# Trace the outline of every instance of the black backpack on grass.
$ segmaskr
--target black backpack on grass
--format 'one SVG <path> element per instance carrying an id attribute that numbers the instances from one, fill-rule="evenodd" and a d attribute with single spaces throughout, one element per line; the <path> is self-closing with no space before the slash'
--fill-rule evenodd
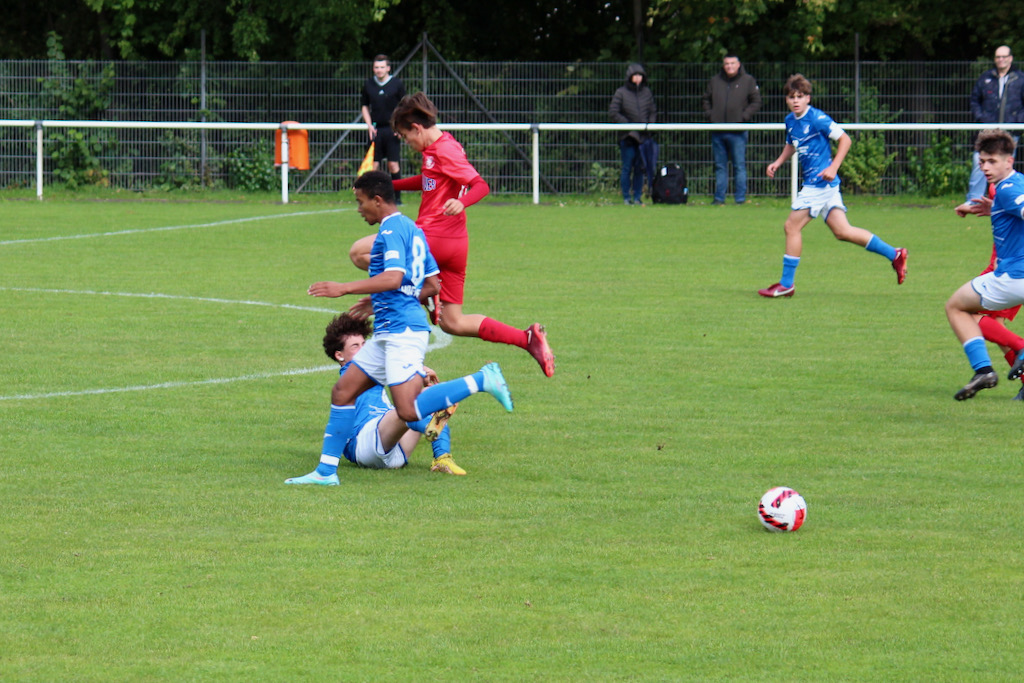
<path id="1" fill-rule="evenodd" d="M 656 203 L 675 204 L 685 204 L 688 200 L 687 176 L 677 164 L 669 164 L 661 168 L 658 172 L 651 191 L 652 201 Z"/>

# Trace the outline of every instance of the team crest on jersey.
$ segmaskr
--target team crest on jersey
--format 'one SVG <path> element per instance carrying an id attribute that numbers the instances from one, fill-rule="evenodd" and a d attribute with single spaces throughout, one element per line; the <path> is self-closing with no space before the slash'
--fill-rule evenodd
<path id="1" fill-rule="evenodd" d="M 430 156 L 426 156 L 424 159 L 424 167 L 428 169 L 433 169 L 435 165 L 435 161 L 434 157 Z"/>
<path id="2" fill-rule="evenodd" d="M 433 191 L 436 187 L 437 182 L 436 179 L 424 176 L 422 178 L 422 187 L 423 191 Z"/>

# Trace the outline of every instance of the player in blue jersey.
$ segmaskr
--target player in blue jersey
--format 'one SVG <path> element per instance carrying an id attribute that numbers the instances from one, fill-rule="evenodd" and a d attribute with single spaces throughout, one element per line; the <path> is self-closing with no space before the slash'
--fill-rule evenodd
<path id="1" fill-rule="evenodd" d="M 352 432 L 343 444 L 336 443 L 334 434 L 325 433 L 323 452 L 329 456 L 337 452 L 340 446 L 345 458 L 356 465 L 378 469 L 397 469 L 407 464 L 407 457 L 416 446 L 422 432 L 432 441 L 433 459 L 431 471 L 460 475 L 466 473 L 452 459 L 450 432 L 447 424 L 448 412 L 442 411 L 443 419 L 434 416 L 409 425 L 399 418 L 383 387 L 375 386 L 357 397 L 355 405 L 356 416 Z M 332 319 L 326 328 L 323 340 L 323 348 L 327 356 L 341 365 L 340 374 L 344 374 L 350 366 L 351 361 L 371 334 L 369 321 L 344 313 Z M 425 367 L 427 383 L 436 383 L 436 373 Z M 287 484 L 302 483 L 296 479 L 285 480 Z M 328 483 L 337 483 L 337 474 Z"/>
<path id="2" fill-rule="evenodd" d="M 372 249 L 367 279 L 343 283 L 326 281 L 314 283 L 307 291 L 312 296 L 340 297 L 351 294 L 370 294 L 374 315 L 375 335 L 358 352 L 333 389 L 331 411 L 325 435 L 325 450 L 315 471 L 292 479 L 288 483 L 332 485 L 337 483 L 336 473 L 344 445 L 356 421 L 356 400 L 360 395 L 378 385 L 387 387 L 399 418 L 406 422 L 416 422 L 481 391 L 491 393 L 509 412 L 513 410 L 512 399 L 499 365 L 490 363 L 474 374 L 425 388 L 423 361 L 430 329 L 421 304 L 439 291 L 438 270 L 422 232 L 413 221 L 398 212 L 391 178 L 383 172 L 371 171 L 359 177 L 353 187 L 360 215 L 371 225 L 380 224 Z"/>
<path id="3" fill-rule="evenodd" d="M 982 310 L 1000 310 L 1024 303 L 1024 176 L 1014 170 L 1015 143 L 1012 136 L 1004 130 L 991 129 L 980 132 L 975 144 L 981 169 L 989 183 L 995 184 L 996 192 L 989 209 L 983 201 L 976 204 L 976 213 L 990 212 L 996 257 L 996 269 L 977 277 L 961 286 L 948 300 L 945 307 L 948 320 L 960 342 L 975 374 L 969 382 L 953 396 L 957 400 L 965 400 L 973 397 L 978 391 L 996 386 L 999 378 L 993 368 L 976 315 Z M 1009 379 L 1014 380 L 1024 374 L 1024 353 L 1011 366 Z"/>
<path id="4" fill-rule="evenodd" d="M 778 158 L 767 167 L 767 176 L 773 178 L 780 167 L 795 154 L 799 155 L 803 184 L 784 226 L 786 245 L 780 282 L 758 291 L 760 295 L 768 298 L 791 297 L 795 292 L 794 282 L 802 251 L 802 229 L 820 214 L 837 239 L 857 244 L 889 260 L 897 274 L 897 284 L 903 284 L 907 270 L 907 250 L 890 246 L 872 233 L 849 223 L 841 195 L 838 171 L 852 144 L 851 138 L 824 112 L 810 105 L 812 85 L 802 74 L 795 74 L 787 80 L 783 91 L 791 113 L 786 116 L 786 145 Z M 837 141 L 837 154 L 832 158 L 830 141 Z"/>

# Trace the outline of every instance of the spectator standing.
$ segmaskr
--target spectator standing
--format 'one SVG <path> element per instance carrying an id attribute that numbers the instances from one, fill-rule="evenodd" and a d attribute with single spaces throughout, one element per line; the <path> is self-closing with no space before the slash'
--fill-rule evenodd
<path id="1" fill-rule="evenodd" d="M 748 123 L 761 106 L 761 95 L 755 79 L 745 71 L 738 57 L 732 53 L 723 58 L 722 70 L 710 79 L 702 100 L 705 115 L 710 123 Z M 728 164 L 732 163 L 734 196 L 737 204 L 742 204 L 746 201 L 747 177 L 745 162 L 745 149 L 748 138 L 748 131 L 717 131 L 712 133 L 712 147 L 715 169 L 715 188 L 712 205 L 724 205 L 729 183 Z"/>
<path id="2" fill-rule="evenodd" d="M 1024 123 L 1024 73 L 1013 65 L 1012 49 L 1006 45 L 1001 45 L 996 49 L 994 57 L 995 67 L 981 75 L 974 86 L 970 98 L 971 111 L 976 122 L 989 124 L 1012 123 Z M 968 201 L 975 200 L 986 196 L 987 184 L 986 178 L 979 165 L 979 154 L 975 150 L 972 160 L 972 168 L 967 196 Z M 1019 132 L 1010 131 L 1016 145 L 1019 138 Z"/>
<path id="3" fill-rule="evenodd" d="M 394 182 L 402 177 L 400 171 L 401 145 L 399 138 L 393 134 L 390 121 L 392 113 L 399 102 L 405 95 L 404 85 L 398 77 L 391 75 L 391 62 L 385 54 L 378 54 L 374 59 L 372 65 L 373 74 L 364 84 L 361 96 L 361 115 L 368 128 L 369 141 L 375 143 L 374 156 L 374 170 L 381 170 L 381 162 L 385 157 L 388 161 L 388 170 Z M 397 205 L 401 205 L 400 192 L 396 196 Z"/>
<path id="4" fill-rule="evenodd" d="M 642 196 L 644 180 L 644 167 L 640 151 L 640 144 L 651 136 L 646 131 L 646 124 L 656 122 L 657 110 L 653 94 L 648 86 L 646 73 L 642 65 L 635 63 L 629 65 L 626 76 L 626 83 L 615 91 L 609 107 L 609 113 L 612 121 L 616 123 L 645 123 L 643 128 L 627 132 L 619 140 L 622 164 L 620 180 L 621 190 L 625 204 L 643 205 Z"/>

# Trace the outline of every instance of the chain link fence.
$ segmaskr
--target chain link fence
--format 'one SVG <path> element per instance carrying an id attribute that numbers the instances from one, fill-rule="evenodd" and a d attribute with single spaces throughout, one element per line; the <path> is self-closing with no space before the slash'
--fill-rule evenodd
<path id="1" fill-rule="evenodd" d="M 368 63 L 100 62 L 0 61 L 0 119 L 38 120 L 189 121 L 351 123 L 358 118 L 361 86 L 370 73 Z M 240 131 L 71 129 L 46 131 L 45 172 L 47 182 L 107 184 L 127 189 L 215 186 L 276 189 L 277 177 L 272 168 L 273 136 L 266 132 Z M 607 123 L 611 93 L 625 82 L 625 65 L 602 63 L 456 62 L 410 59 L 399 74 L 409 93 L 423 88 L 438 105 L 443 123 Z M 801 72 L 814 82 L 813 104 L 843 123 L 971 123 L 968 95 L 987 62 L 818 62 L 810 63 L 745 63 L 762 88 L 763 104 L 753 123 L 780 123 L 787 113 L 781 87 L 790 73 Z M 921 190 L 937 183 L 924 166 L 941 162 L 951 166 L 951 187 L 966 178 L 972 134 L 968 132 L 931 133 L 890 131 L 856 134 L 851 158 L 866 158 L 869 176 L 849 188 L 881 195 Z M 541 138 L 542 187 L 573 194 L 615 191 L 619 169 L 617 133 L 606 131 L 549 131 Z M 474 164 L 497 193 L 531 193 L 530 165 L 514 147 L 530 153 L 528 132 L 465 131 L 457 134 Z M 703 123 L 701 95 L 720 64 L 653 63 L 645 67 L 659 108 L 659 123 Z M 333 192 L 348 188 L 368 143 L 362 131 L 338 133 L 319 131 L 310 134 L 310 156 L 314 166 L 336 146 L 315 177 L 306 179 L 306 192 Z M 659 132 L 660 162 L 680 164 L 689 176 L 692 195 L 710 194 L 714 178 L 709 135 L 706 131 Z M 30 128 L 0 128 L 0 187 L 30 186 L 34 179 L 35 140 Z M 747 150 L 750 195 L 785 196 L 787 183 L 765 178 L 763 169 L 783 148 L 783 134 L 773 131 L 752 131 Z M 416 173 L 419 164 L 407 147 L 402 172 Z"/>

